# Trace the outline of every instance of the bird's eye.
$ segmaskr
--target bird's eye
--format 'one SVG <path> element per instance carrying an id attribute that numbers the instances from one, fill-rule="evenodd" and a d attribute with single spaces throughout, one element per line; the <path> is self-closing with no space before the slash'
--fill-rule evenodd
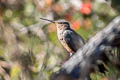
<path id="1" fill-rule="evenodd" d="M 57 22 L 60 24 L 65 24 L 69 25 L 69 23 L 67 22 Z"/>
<path id="2" fill-rule="evenodd" d="M 64 22 L 59 22 L 59 24 L 64 24 Z"/>

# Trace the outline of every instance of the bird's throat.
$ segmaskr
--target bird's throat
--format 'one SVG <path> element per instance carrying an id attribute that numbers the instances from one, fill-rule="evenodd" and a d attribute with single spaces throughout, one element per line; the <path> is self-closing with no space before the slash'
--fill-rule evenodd
<path id="1" fill-rule="evenodd" d="M 57 29 L 58 30 L 62 30 L 60 31 L 67 29 L 69 27 L 67 27 L 63 24 L 58 24 L 56 25 Z"/>

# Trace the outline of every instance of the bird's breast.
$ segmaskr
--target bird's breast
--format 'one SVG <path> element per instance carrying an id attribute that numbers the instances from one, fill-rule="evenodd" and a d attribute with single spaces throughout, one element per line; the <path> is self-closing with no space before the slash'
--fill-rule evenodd
<path id="1" fill-rule="evenodd" d="M 75 53 L 68 45 L 65 40 L 65 38 L 63 34 L 63 31 L 57 31 L 57 35 L 59 40 L 63 46 L 67 51 L 71 53 Z"/>

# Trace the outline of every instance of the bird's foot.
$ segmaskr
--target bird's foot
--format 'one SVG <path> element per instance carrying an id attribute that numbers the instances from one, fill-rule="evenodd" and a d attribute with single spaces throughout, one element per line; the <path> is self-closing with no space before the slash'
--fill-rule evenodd
<path id="1" fill-rule="evenodd" d="M 70 52 L 70 57 L 74 54 Z"/>

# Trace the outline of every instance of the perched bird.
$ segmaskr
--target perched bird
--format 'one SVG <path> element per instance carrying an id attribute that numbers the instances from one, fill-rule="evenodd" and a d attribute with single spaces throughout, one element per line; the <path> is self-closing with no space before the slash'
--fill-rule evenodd
<path id="1" fill-rule="evenodd" d="M 81 36 L 72 29 L 71 30 L 69 22 L 65 20 L 61 20 L 55 21 L 42 18 L 40 18 L 40 19 L 49 21 L 55 24 L 57 28 L 57 35 L 59 40 L 63 46 L 70 54 L 71 57 L 80 47 L 82 47 L 85 43 L 85 42 Z M 97 65 L 100 72 L 104 73 L 105 69 L 106 70 L 103 64 L 98 64 L 100 65 Z"/>
<path id="2" fill-rule="evenodd" d="M 49 21 L 55 24 L 57 28 L 57 35 L 59 40 L 63 46 L 70 54 L 70 56 L 74 54 L 77 50 L 85 44 L 85 43 L 82 37 L 72 29 L 71 28 L 69 22 L 65 20 L 62 20 L 54 21 L 42 18 L 40 18 L 40 19 Z"/>

